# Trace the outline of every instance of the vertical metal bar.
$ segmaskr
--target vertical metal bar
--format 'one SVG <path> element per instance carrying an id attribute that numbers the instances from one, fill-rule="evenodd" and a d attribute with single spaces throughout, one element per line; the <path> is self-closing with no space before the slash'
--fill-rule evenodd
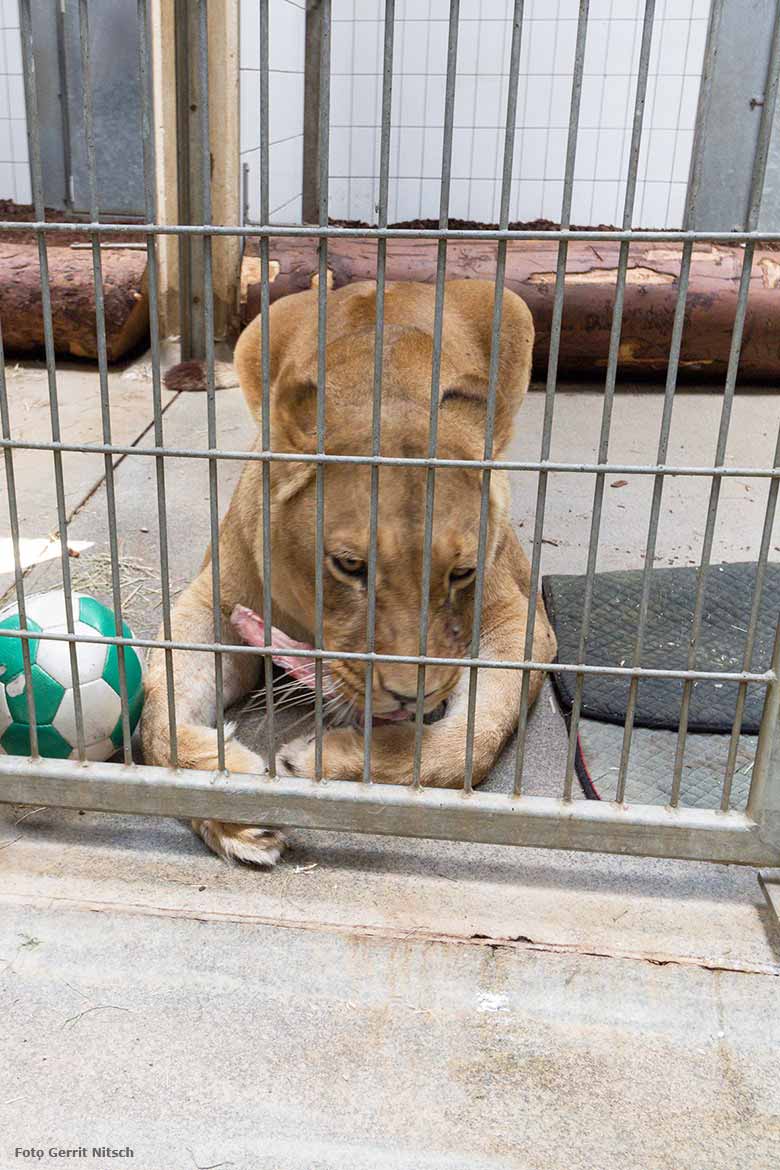
<path id="1" fill-rule="evenodd" d="M 440 196 L 439 228 L 444 231 L 448 228 L 451 177 L 460 0 L 450 0 Z M 447 250 L 447 239 L 439 239 L 437 247 L 437 257 L 428 448 L 428 458 L 435 458 L 437 450 L 440 376 Z M 419 650 L 421 656 L 427 654 L 430 595 L 432 535 L 435 494 L 435 468 L 429 467 L 426 474 Z M 413 787 L 419 788 L 421 780 L 423 720 L 425 685 L 425 665 L 418 666 L 415 718 L 415 741 L 413 765 Z"/>
<path id="2" fill-rule="evenodd" d="M 682 248 L 678 289 L 656 459 L 658 466 L 666 462 L 678 373 L 693 245 L 687 241 Z M 650 591 L 665 477 L 659 473 L 654 480 L 643 568 L 642 589 L 633 663 L 636 668 L 640 665 L 646 627 Z M 708 108 L 723 0 L 713 0 L 703 64 L 699 103 L 701 115 Z M 624 803 L 633 732 L 639 681 L 635 676 L 630 683 L 617 783 L 616 803 Z M 690 227 L 700 179 L 704 142 L 699 134 L 694 145 L 683 223 L 685 229 Z M 574 770 L 575 741 L 569 744 L 568 768 Z"/>
<path id="3" fill-rule="evenodd" d="M 715 459 L 722 464 L 726 449 L 748 299 L 754 249 L 753 243 L 748 241 L 744 254 L 724 392 L 724 396 Z M 701 627 L 707 575 L 710 563 L 720 494 L 721 482 L 719 476 L 712 479 L 699 568 L 688 654 L 689 669 L 694 669 Z M 683 685 L 670 805 L 675 808 L 679 803 L 692 688 L 691 680 L 686 680 Z"/>
<path id="4" fill-rule="evenodd" d="M 139 71 L 141 91 L 145 213 L 147 223 L 157 223 L 157 206 L 155 181 L 156 167 L 151 95 L 150 42 L 149 29 L 149 0 L 138 0 L 139 56 Z M 155 447 L 162 448 L 164 444 L 161 387 L 159 319 L 159 271 L 156 235 L 146 235 L 150 341 L 152 364 L 152 386 Z M 166 641 L 172 640 L 171 605 L 165 466 L 165 457 L 159 454 L 155 459 L 157 510 L 159 540 L 163 635 Z M 178 754 L 173 653 L 172 649 L 164 649 L 166 688 L 171 767 L 178 768 Z"/>
<path id="5" fill-rule="evenodd" d="M 655 0 L 646 0 L 644 15 L 626 190 L 622 223 L 623 229 L 630 229 L 632 225 L 652 37 L 655 8 Z M 599 444 L 599 463 L 607 461 L 616 382 L 630 241 L 622 241 L 620 247 Z M 605 474 L 599 471 L 596 476 L 587 563 L 582 625 L 577 662 L 584 663 L 587 648 L 604 492 Z M 581 710 L 584 675 L 578 672 L 570 721 L 568 758 L 563 797 L 571 801 L 574 775 L 573 764 Z"/>
<path id="6" fill-rule="evenodd" d="M 201 197 L 204 223 L 211 223 L 211 168 L 208 73 L 208 0 L 198 0 L 198 72 L 201 185 Z M 203 305 L 204 313 L 207 395 L 207 431 L 209 452 L 216 452 L 218 445 L 217 440 L 214 337 L 214 302 L 212 276 L 212 236 L 206 233 L 203 237 Z M 209 493 L 212 606 L 215 642 L 222 643 L 221 579 L 220 572 L 218 481 L 218 460 L 215 453 L 209 456 Z M 217 748 L 217 764 L 219 772 L 225 770 L 223 665 L 222 652 L 216 651 L 214 657 Z"/>
<path id="7" fill-rule="evenodd" d="M 776 9 L 764 97 L 753 168 L 746 226 L 748 231 L 755 231 L 758 221 L 780 77 L 780 3 Z M 727 371 L 715 459 L 718 465 L 723 462 L 727 445 L 747 307 L 755 243 L 749 240 L 745 248 Z M 702 619 L 707 576 L 711 557 L 721 486 L 720 477 L 712 477 L 699 569 L 688 655 L 688 669 L 695 669 Z M 692 680 L 686 680 L 683 685 L 678 736 L 670 804 L 675 808 L 679 801 L 692 691 Z"/>
<path id="8" fill-rule="evenodd" d="M 573 72 L 561 218 L 561 228 L 568 228 L 570 224 L 587 32 L 589 0 L 580 0 Z M 545 402 L 540 459 L 549 459 L 554 414 L 568 250 L 568 241 L 563 240 L 559 243 L 545 394 Z M 532 659 L 548 478 L 547 471 L 540 471 L 538 479 L 524 654 L 525 659 Z M 521 795 L 529 705 L 530 675 L 524 671 L 521 687 L 513 795 Z"/>
<path id="9" fill-rule="evenodd" d="M 79 0 L 78 18 L 82 82 L 82 104 L 88 175 L 89 201 L 89 214 L 92 222 L 99 222 L 100 214 L 98 202 L 96 156 L 93 116 L 93 88 L 91 64 L 88 0 Z M 108 382 L 105 311 L 103 289 L 102 264 L 99 233 L 92 232 L 91 237 L 95 300 L 96 332 L 103 444 L 110 445 L 112 440 L 111 415 Z M 121 590 L 118 545 L 118 533 L 113 458 L 107 451 L 104 456 L 104 464 L 115 635 L 120 638 L 123 634 Z M 117 652 L 124 759 L 125 764 L 132 764 L 131 733 L 124 646 L 118 645 Z"/>
<path id="10" fill-rule="evenodd" d="M 206 99 L 202 85 L 203 78 L 199 66 L 199 5 L 185 0 L 175 0 L 175 68 L 177 131 L 177 185 L 179 222 L 183 224 L 209 223 L 211 216 L 206 214 L 200 177 L 204 169 L 202 126 L 202 112 Z M 205 265 L 206 239 L 198 236 L 179 236 L 179 287 L 180 355 L 182 360 L 206 357 L 207 338 L 206 311 L 202 290 L 206 282 Z M 211 160 L 207 150 L 206 159 Z"/>
<path id="11" fill-rule="evenodd" d="M 647 92 L 650 52 L 655 14 L 655 0 L 647 0 L 643 21 L 639 68 L 637 72 L 634 114 L 622 224 L 627 229 L 633 225 L 637 172 L 642 141 L 642 129 Z M 609 337 L 609 352 L 599 440 L 599 463 L 607 460 L 619 356 L 630 242 L 622 241 L 617 265 L 612 330 Z M 591 533 L 589 537 L 586 578 L 578 661 L 585 662 L 593 598 L 593 586 L 598 555 L 605 476 L 601 471 L 596 477 L 593 498 Z M 564 799 L 572 800 L 573 762 L 585 675 L 578 674 L 575 689 L 573 711 L 578 718 L 572 725 L 568 747 L 566 776 L 564 782 Z"/>
<path id="12" fill-rule="evenodd" d="M 747 6 L 743 0 L 726 0 L 718 17 L 717 39 L 710 82 L 711 96 L 704 108 L 700 102 L 696 118 L 694 151 L 702 138 L 704 147 L 691 226 L 694 230 L 743 230 L 749 203 L 752 165 L 755 154 L 774 19 L 777 0 L 757 0 Z M 702 83 L 708 79 L 703 72 Z"/>
<path id="13" fill-rule="evenodd" d="M 503 161 L 499 227 L 502 231 L 508 229 L 513 162 L 524 0 L 515 0 L 513 15 Z M 484 460 L 493 457 L 494 431 L 507 247 L 506 240 L 499 240 L 497 247 L 497 255 L 485 425 Z M 479 655 L 487 541 L 491 471 L 485 468 L 482 473 L 480 511 L 472 630 L 470 645 L 470 657 L 475 658 Z M 471 792 L 473 783 L 473 764 L 478 668 L 471 666 L 469 670 L 464 780 L 464 791 Z"/>
<path id="14" fill-rule="evenodd" d="M 656 459 L 657 464 L 665 464 L 676 389 L 693 244 L 686 242 L 682 249 L 679 282 L 667 372 L 663 410 Z M 642 587 L 637 632 L 632 662 L 635 667 L 640 665 L 649 605 L 650 590 L 665 477 L 659 473 L 654 479 L 642 580 Z M 616 802 L 623 804 L 631 746 L 639 680 L 634 676 L 630 683 L 617 783 Z M 576 740 L 569 743 L 567 771 L 574 768 Z"/>
<path id="15" fill-rule="evenodd" d="M 329 141 L 331 0 L 322 0 L 320 42 L 319 131 L 318 219 L 319 226 L 327 226 L 329 198 Z M 319 241 L 318 330 L 316 424 L 316 450 L 318 454 L 324 453 L 326 414 L 326 376 L 328 240 L 322 236 Z M 324 487 L 324 464 L 317 463 L 315 475 L 315 649 L 323 649 Z M 315 779 L 321 780 L 323 767 L 323 671 L 322 658 L 315 659 Z"/>
<path id="16" fill-rule="evenodd" d="M 32 193 L 36 219 L 41 222 L 45 219 L 39 126 L 30 0 L 20 0 L 20 17 L 25 97 L 30 152 Z M 42 308 L 52 442 L 61 440 L 48 262 L 45 232 L 37 231 L 37 238 L 41 283 Z M 67 631 L 71 636 L 74 632 L 74 625 L 68 543 L 66 504 L 61 451 L 55 449 L 53 456 L 62 574 Z M 84 726 L 76 642 L 70 641 L 68 645 L 73 692 L 78 757 L 82 762 L 85 758 Z"/>
<path id="17" fill-rule="evenodd" d="M 667 461 L 672 412 L 674 405 L 685 318 L 685 306 L 691 268 L 692 243 L 686 242 L 682 249 L 674 323 L 672 330 L 660 432 L 655 462 L 661 464 Z M 640 665 L 648 612 L 650 593 L 665 477 L 657 474 L 654 479 L 642 578 L 642 592 L 633 661 L 634 666 Z M 615 799 L 621 805 L 626 794 L 626 784 L 634 727 L 639 680 L 635 677 L 630 681 Z M 699 93 L 699 112 L 705 111 L 710 98 L 713 65 L 717 51 L 717 37 L 724 0 L 713 0 L 702 69 L 702 82 Z M 690 178 L 685 198 L 684 228 L 690 227 L 702 167 L 703 139 L 699 136 L 696 141 L 691 162 Z M 580 681 L 571 717 L 566 778 L 567 790 L 571 797 L 575 753 L 583 687 Z"/>
<path id="18" fill-rule="evenodd" d="M 780 483 L 777 479 L 771 479 L 769 486 L 763 528 L 756 568 L 756 576 L 743 656 L 743 669 L 749 671 L 753 656 L 770 546 L 772 541 Z M 726 766 L 721 801 L 721 811 L 729 811 L 731 792 L 747 694 L 747 684 L 740 682 L 738 692 Z M 780 429 L 778 429 L 773 466 L 780 466 Z"/>
<path id="19" fill-rule="evenodd" d="M 250 197 L 249 193 L 250 187 L 249 181 L 250 177 L 250 172 L 249 163 L 243 162 L 241 170 L 242 196 L 242 217 L 241 222 L 243 227 L 250 222 Z M 246 243 L 246 238 L 242 236 L 242 256 Z"/>
<path id="20" fill-rule="evenodd" d="M 187 0 L 174 0 L 175 74 L 176 98 L 177 200 L 178 223 L 193 223 L 190 207 L 191 172 L 190 157 L 190 76 L 189 47 L 190 29 Z M 192 311 L 192 287 L 193 249 L 200 246 L 200 242 L 179 236 L 178 245 L 178 286 L 180 353 L 181 361 L 203 356 L 201 338 L 193 339 L 196 316 Z"/>
<path id="21" fill-rule="evenodd" d="M 27 622 L 23 571 L 20 550 L 20 539 L 13 453 L 13 447 L 4 447 L 5 474 L 8 497 L 8 508 L 14 563 L 14 577 L 20 628 L 26 630 Z M 29 727 L 31 757 L 36 758 L 39 754 L 34 690 L 31 670 L 30 641 L 22 637 L 21 646 Z M 0 314 L 0 430 L 5 440 L 10 440 L 11 436 L 7 389 L 6 366 L 2 332 L 2 317 Z"/>
<path id="22" fill-rule="evenodd" d="M 778 717 L 780 713 L 780 617 L 776 626 L 771 666 L 776 677 L 767 690 L 759 733 L 757 752 L 755 758 L 746 810 L 748 816 L 758 821 L 763 820 L 769 802 L 773 806 L 772 811 L 780 821 L 780 750 L 777 741 Z"/>
<path id="23" fill-rule="evenodd" d="M 637 72 L 633 123 L 623 212 L 622 227 L 628 229 L 633 221 L 637 171 L 642 141 L 642 127 L 647 93 L 651 46 L 655 13 L 655 0 L 645 0 L 639 68 Z M 621 241 L 615 286 L 615 299 L 607 362 L 607 373 L 601 418 L 601 429 L 599 439 L 599 463 L 607 461 L 619 355 L 630 241 Z M 605 473 L 599 472 L 596 476 L 588 551 L 584 604 L 582 604 L 582 622 L 578 660 L 584 663 L 593 601 L 593 582 L 598 554 Z M 538 588 L 538 568 L 537 579 L 532 581 L 534 588 L 529 606 L 529 626 L 526 630 L 526 655 L 531 657 L 534 615 L 533 608 Z M 530 680 L 526 673 L 523 680 L 523 693 L 520 699 L 520 722 L 525 733 Z M 578 674 L 575 686 L 575 703 L 579 712 L 584 675 Z M 567 765 L 564 789 L 564 799 L 571 799 L 571 772 Z M 534 534 L 534 554 L 541 541 L 541 529 L 538 524 Z M 570 759 L 573 748 L 570 740 Z"/>
<path id="24" fill-rule="evenodd" d="M 55 5 L 56 40 L 57 44 L 57 66 L 59 73 L 59 110 L 60 114 L 64 187 L 63 192 L 63 204 L 66 211 L 73 213 L 74 205 L 74 177 L 72 159 L 72 139 L 70 119 L 70 98 L 69 75 L 65 31 L 65 2 Z"/>
<path id="25" fill-rule="evenodd" d="M 319 187 L 319 164 L 318 160 L 321 110 L 322 0 L 306 0 L 304 84 L 303 157 L 302 192 L 302 218 L 304 223 L 314 223 L 318 221 L 320 204 Z"/>
<path id="26" fill-rule="evenodd" d="M 725 0 L 711 0 L 705 48 L 702 64 L 701 76 L 686 197 L 685 224 L 688 229 L 695 228 L 696 213 L 704 166 L 704 156 L 707 149 L 707 125 L 713 106 L 713 97 L 719 40 Z"/>
<path id="27" fill-rule="evenodd" d="M 387 226 L 388 206 L 394 34 L 395 0 L 385 0 L 383 77 L 381 121 L 378 226 L 383 229 Z M 386 239 L 379 239 L 377 243 L 377 272 L 372 419 L 372 456 L 379 456 L 381 447 L 381 417 L 386 253 Z M 379 465 L 372 464 L 370 471 L 369 551 L 367 566 L 367 619 L 366 650 L 371 654 L 375 651 L 377 542 L 378 524 Z M 371 781 L 371 753 L 373 710 L 373 662 L 367 662 L 365 667 L 364 736 L 363 782 Z"/>
<path id="28" fill-rule="evenodd" d="M 259 25 L 260 47 L 260 223 L 267 224 L 270 216 L 269 141 L 269 0 L 261 0 Z M 269 238 L 263 235 L 260 239 L 261 278 L 261 383 L 262 399 L 261 442 L 263 451 L 271 451 L 270 420 L 270 287 Z M 264 644 L 270 647 L 272 640 L 273 612 L 271 537 L 271 470 L 269 461 L 263 461 L 262 466 L 263 591 Z M 276 776 L 275 719 L 273 680 L 273 663 L 270 655 L 266 655 L 263 661 L 266 710 L 267 741 L 269 750 L 268 766 L 271 777 Z"/>

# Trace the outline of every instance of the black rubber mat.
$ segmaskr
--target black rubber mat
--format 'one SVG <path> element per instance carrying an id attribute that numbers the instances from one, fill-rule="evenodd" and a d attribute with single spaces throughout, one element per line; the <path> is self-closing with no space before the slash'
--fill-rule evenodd
<path id="1" fill-rule="evenodd" d="M 699 670 L 742 671 L 757 566 L 752 563 L 713 565 L 708 572 L 696 666 Z M 693 617 L 698 570 L 694 568 L 661 568 L 652 570 L 647 624 L 640 666 L 647 668 L 686 669 Z M 585 660 L 588 664 L 607 666 L 631 665 L 634 654 L 642 587 L 642 570 L 597 574 L 594 581 L 590 632 Z M 543 579 L 544 600 L 558 639 L 558 661 L 575 663 L 578 659 L 586 577 L 554 575 Z M 730 732 L 734 718 L 739 684 L 706 680 L 693 684 L 689 718 L 690 731 Z M 678 729 L 683 680 L 644 679 L 638 685 L 636 726 Z M 623 724 L 630 683 L 628 677 L 585 675 L 582 716 Z M 780 564 L 767 565 L 750 670 L 763 671 L 769 668 L 780 603 Z M 759 685 L 748 686 L 742 727 L 744 734 L 758 733 L 765 688 Z M 552 676 L 563 710 L 568 714 L 573 702 L 576 675 L 566 672 Z"/>

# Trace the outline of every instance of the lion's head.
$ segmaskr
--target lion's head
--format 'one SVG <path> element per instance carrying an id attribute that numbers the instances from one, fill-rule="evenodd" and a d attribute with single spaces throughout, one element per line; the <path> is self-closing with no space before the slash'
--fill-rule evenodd
<path id="1" fill-rule="evenodd" d="M 322 566 L 324 646 L 331 650 L 365 651 L 369 616 L 370 508 L 372 476 L 376 475 L 379 487 L 376 532 L 375 648 L 378 653 L 405 656 L 419 655 L 429 469 L 417 465 L 322 464 L 324 560 Z M 427 655 L 446 658 L 466 655 L 471 637 L 483 478 L 480 469 L 456 467 L 436 470 L 432 517 Z M 446 284 L 440 375 L 437 457 L 458 460 L 483 459 L 493 303 L 493 282 L 455 281 Z M 399 283 L 386 287 L 380 451 L 387 458 L 428 457 L 435 293 L 430 285 Z M 376 286 L 361 282 L 328 294 L 324 451 L 329 455 L 371 455 Z M 313 638 L 316 610 L 317 469 L 314 463 L 276 462 L 271 464 L 272 589 L 275 621 L 295 637 Z M 317 293 L 308 292 L 278 300 L 271 309 L 271 438 L 274 451 L 314 454 L 317 446 Z M 504 297 L 496 402 L 493 454 L 498 458 L 509 440 L 513 417 L 529 381 L 533 328 L 529 312 L 520 298 L 507 290 Z M 415 708 L 418 667 L 413 664 L 379 662 L 373 670 L 374 714 L 395 719 Z M 249 407 L 261 421 L 260 326 L 256 320 L 240 337 L 235 360 Z M 485 590 L 490 590 L 490 569 L 507 524 L 509 493 L 506 473 L 493 472 L 490 479 Z M 366 669 L 361 661 L 337 660 L 329 666 L 342 694 L 363 708 Z M 425 710 L 434 710 L 455 686 L 459 668 L 436 664 L 425 669 Z M 257 564 L 262 565 L 261 470 L 256 462 L 249 473 L 256 486 L 253 524 Z"/>

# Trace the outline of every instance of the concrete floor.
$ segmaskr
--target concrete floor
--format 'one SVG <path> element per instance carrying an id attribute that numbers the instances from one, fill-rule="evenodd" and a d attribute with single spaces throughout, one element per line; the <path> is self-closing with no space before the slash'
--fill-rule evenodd
<path id="1" fill-rule="evenodd" d="M 780 1161 L 780 1090 L 778 1086 L 780 939 L 751 869 L 336 834 L 294 833 L 294 849 L 271 875 L 226 867 L 175 821 L 5 807 L 0 815 L 0 990 L 5 1060 L 0 1063 L 0 1167 L 21 1165 L 16 1146 L 42 1148 L 38 1167 L 103 1166 L 99 1160 L 53 1158 L 48 1147 L 133 1146 L 135 1170 L 235 1166 L 240 1170 L 560 1168 L 675 1166 L 676 1170 L 774 1166 Z M 131 455 L 116 470 L 124 584 L 130 620 L 138 633 L 154 632 L 159 614 L 154 465 Z M 103 461 L 79 455 L 64 459 L 75 585 L 101 595 L 108 583 Z M 20 452 L 15 459 L 32 590 L 60 583 L 50 456 Z M 170 460 L 167 471 L 174 589 L 183 587 L 200 558 L 208 529 L 208 472 L 203 460 Z M 555 475 L 550 479 L 543 571 L 583 571 L 587 551 L 592 477 Z M 644 547 L 650 477 L 607 488 L 598 567 L 638 567 Z M 701 547 L 708 481 L 668 480 L 658 545 L 662 564 L 693 563 Z M 751 559 L 758 549 L 767 484 L 756 479 L 724 483 L 713 559 Z M 745 393 L 735 403 L 729 461 L 756 466 L 771 459 L 780 413 L 780 397 Z M 661 395 L 644 391 L 617 395 L 610 458 L 634 463 L 654 458 Z M 720 402 L 716 393 L 698 392 L 678 396 L 669 461 L 706 464 L 714 451 Z M 599 437 L 600 395 L 563 391 L 558 396 L 552 458 L 591 460 Z M 546 693 L 532 715 L 529 744 L 529 791 L 558 791 L 566 747 L 561 722 Z M 151 389 L 144 362 L 111 375 L 114 440 L 138 443 L 151 425 Z M 97 379 L 92 371 L 69 365 L 59 376 L 63 438 L 91 441 L 101 436 Z M 34 440 L 49 435 L 45 370 L 28 366 L 13 371 L 9 386 L 16 432 Z M 166 443 L 205 443 L 205 398 L 165 395 Z M 237 391 L 218 397 L 219 438 L 225 447 L 243 447 L 250 429 Z M 512 454 L 537 457 L 543 396 L 531 394 L 523 409 Z M 515 515 L 521 539 L 533 525 L 534 476 L 516 476 Z M 221 505 L 225 506 L 240 465 L 222 466 Z"/>

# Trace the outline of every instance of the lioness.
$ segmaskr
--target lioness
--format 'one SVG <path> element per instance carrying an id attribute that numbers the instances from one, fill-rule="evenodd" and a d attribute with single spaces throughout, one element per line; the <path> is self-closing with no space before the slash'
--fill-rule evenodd
<path id="1" fill-rule="evenodd" d="M 459 279 L 445 284 L 437 456 L 461 460 L 483 457 L 494 288 L 492 282 Z M 382 654 L 417 655 L 419 646 L 426 469 L 401 465 L 380 467 L 375 649 Z M 388 457 L 426 457 L 428 452 L 435 290 L 420 283 L 391 283 L 386 290 L 380 452 Z M 466 656 L 471 636 L 482 473 L 470 468 L 440 468 L 436 473 L 430 590 L 429 655 L 449 658 Z M 324 472 L 324 645 L 329 650 L 364 651 L 366 647 L 370 469 L 366 464 L 330 464 Z M 370 455 L 376 294 L 373 283 L 355 283 L 327 295 L 326 452 Z M 282 461 L 270 464 L 273 622 L 291 638 L 312 643 L 315 620 L 315 465 Z M 273 450 L 310 454 L 316 451 L 317 291 L 280 298 L 270 309 L 270 426 Z M 496 661 L 523 658 L 530 567 L 511 526 L 508 473 L 492 472 L 480 655 Z M 247 463 L 219 532 L 223 640 L 241 641 L 229 619 L 237 605 L 262 613 L 262 468 L 258 461 Z M 412 779 L 417 666 L 378 662 L 373 673 L 372 775 L 377 782 L 406 784 Z M 425 713 L 446 705 L 444 717 L 423 727 L 422 784 L 432 786 L 462 786 L 469 671 L 435 664 L 426 668 Z M 213 659 L 207 654 L 174 653 L 179 764 L 187 768 L 217 769 Z M 501 457 L 529 382 L 533 336 L 532 317 L 521 298 L 507 290 L 504 297 L 495 421 L 495 456 Z M 474 782 L 484 779 L 518 720 L 521 673 L 488 668 L 479 671 L 474 756 Z M 322 747 L 326 778 L 360 780 L 363 766 L 364 663 L 332 659 L 327 666 L 329 682 L 358 712 L 354 725 L 326 730 Z M 211 820 L 197 820 L 193 829 L 220 855 L 261 866 L 273 866 L 286 844 L 280 832 Z M 155 650 L 147 673 L 142 738 L 147 763 L 170 764 L 164 651 Z M 200 573 L 176 603 L 172 617 L 174 640 L 213 641 L 211 569 L 207 553 Z M 255 422 L 261 421 L 261 329 L 258 317 L 241 334 L 234 355 L 238 377 Z M 224 655 L 225 703 L 233 702 L 259 685 L 262 662 L 258 655 Z M 280 772 L 307 777 L 314 774 L 314 743 L 307 737 L 286 745 L 279 757 Z M 236 772 L 263 772 L 266 764 L 232 737 L 226 745 L 226 766 Z M 534 659 L 552 661 L 556 641 L 540 601 L 535 624 Z M 530 680 L 534 698 L 543 678 L 537 672 Z"/>

